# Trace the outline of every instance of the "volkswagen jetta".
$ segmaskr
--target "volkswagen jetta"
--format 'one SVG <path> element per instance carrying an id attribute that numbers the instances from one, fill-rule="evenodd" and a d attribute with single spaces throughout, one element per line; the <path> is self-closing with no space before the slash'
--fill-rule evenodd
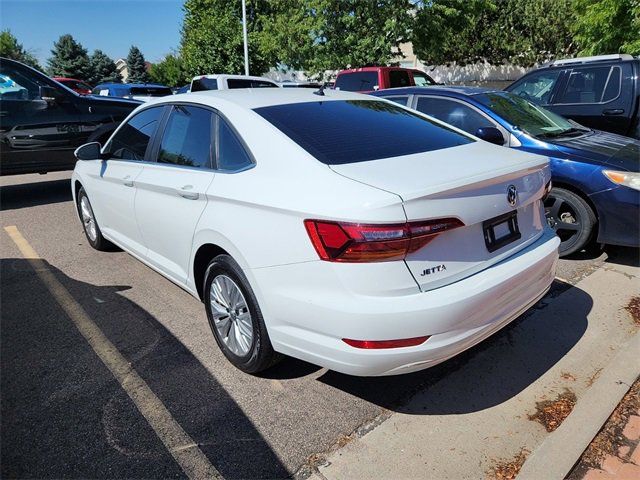
<path id="1" fill-rule="evenodd" d="M 247 89 L 178 95 L 148 102 L 132 113 L 103 147 L 95 142 L 79 148 L 71 187 L 88 242 L 99 251 L 117 245 L 203 301 L 215 340 L 229 361 L 250 374 L 270 367 L 283 353 L 351 375 L 385 375 L 409 372 L 435 365 L 474 345 L 509 323 L 543 296 L 553 281 L 559 241 L 545 221 L 542 199 L 551 186 L 547 158 L 504 149 L 479 140 L 469 134 L 386 100 L 346 92 L 299 89 Z"/>

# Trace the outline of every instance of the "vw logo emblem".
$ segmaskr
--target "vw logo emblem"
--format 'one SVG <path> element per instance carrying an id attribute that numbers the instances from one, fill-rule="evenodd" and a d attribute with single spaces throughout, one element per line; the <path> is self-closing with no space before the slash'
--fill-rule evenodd
<path id="1" fill-rule="evenodd" d="M 507 200 L 509 204 L 513 207 L 515 207 L 517 203 L 518 198 L 517 195 L 517 189 L 515 185 L 509 185 L 507 191 Z"/>

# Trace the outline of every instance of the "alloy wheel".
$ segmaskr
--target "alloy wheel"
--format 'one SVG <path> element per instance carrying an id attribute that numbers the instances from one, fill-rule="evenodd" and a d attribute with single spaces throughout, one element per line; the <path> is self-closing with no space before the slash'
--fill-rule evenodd
<path id="1" fill-rule="evenodd" d="M 92 242 L 95 242 L 97 235 L 97 229 L 95 220 L 94 215 L 92 210 L 88 199 L 86 196 L 82 196 L 80 203 L 80 207 L 83 224 L 86 233 L 89 238 Z"/>
<path id="2" fill-rule="evenodd" d="M 253 322 L 244 295 L 236 283 L 229 277 L 225 275 L 218 275 L 213 280 L 210 287 L 210 304 L 215 328 L 220 339 L 231 352 L 240 357 L 246 356 L 250 351 L 253 339 Z"/>

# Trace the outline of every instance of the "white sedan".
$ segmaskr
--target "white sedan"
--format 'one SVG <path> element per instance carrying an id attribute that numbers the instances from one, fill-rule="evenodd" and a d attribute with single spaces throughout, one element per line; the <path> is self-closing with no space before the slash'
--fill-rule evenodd
<path id="1" fill-rule="evenodd" d="M 249 374 L 268 368 L 284 353 L 347 374 L 367 376 L 406 373 L 433 366 L 478 343 L 512 321 L 544 295 L 553 281 L 559 241 L 545 221 L 542 199 L 551 186 L 548 159 L 491 145 L 441 122 L 388 101 L 352 93 L 301 89 L 250 89 L 195 93 L 165 97 L 140 106 L 126 119 L 103 148 L 97 142 L 79 147 L 71 185 L 88 243 L 100 251 L 117 245 L 204 302 L 213 335 L 228 360 Z"/>

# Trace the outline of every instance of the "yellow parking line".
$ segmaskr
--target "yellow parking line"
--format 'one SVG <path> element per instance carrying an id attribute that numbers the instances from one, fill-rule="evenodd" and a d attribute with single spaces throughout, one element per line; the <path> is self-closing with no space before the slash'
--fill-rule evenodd
<path id="1" fill-rule="evenodd" d="M 90 318 L 83 308 L 60 282 L 15 226 L 8 226 L 4 229 L 34 269 L 36 273 L 59 304 L 104 364 L 109 369 L 178 464 L 190 479 L 214 478 L 221 479 L 222 477 L 196 444 L 177 422 L 161 401 L 117 349 Z"/>

